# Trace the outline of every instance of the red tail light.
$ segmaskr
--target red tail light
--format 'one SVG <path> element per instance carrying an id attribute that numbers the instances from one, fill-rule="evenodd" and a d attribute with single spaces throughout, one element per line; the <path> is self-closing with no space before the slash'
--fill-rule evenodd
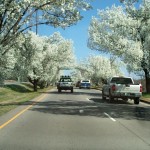
<path id="1" fill-rule="evenodd" d="M 140 85 L 140 92 L 142 92 L 142 85 Z"/>
<path id="2" fill-rule="evenodd" d="M 112 91 L 115 91 L 116 90 L 116 86 L 114 85 L 112 85 Z"/>

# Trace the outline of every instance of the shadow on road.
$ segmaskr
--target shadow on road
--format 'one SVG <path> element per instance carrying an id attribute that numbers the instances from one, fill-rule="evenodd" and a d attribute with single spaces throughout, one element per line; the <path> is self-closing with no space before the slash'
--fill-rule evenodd
<path id="1" fill-rule="evenodd" d="M 10 89 L 17 92 L 24 93 L 26 93 L 33 92 L 22 85 L 18 84 L 8 84 L 4 86 L 6 87 L 4 88 Z"/>
<path id="2" fill-rule="evenodd" d="M 105 118 L 108 117 L 104 114 L 105 112 L 108 114 L 112 117 L 117 119 L 118 118 L 129 120 L 133 120 L 133 119 L 137 120 L 141 120 L 150 121 L 150 107 L 148 106 L 133 105 L 133 104 L 121 100 L 117 100 L 111 103 L 110 103 L 106 100 L 101 99 L 101 93 L 92 92 L 92 89 L 89 93 L 89 90 L 85 90 L 81 91 L 75 91 L 74 93 L 70 93 L 70 91 L 63 91 L 62 93 L 58 93 L 57 91 L 46 92 L 50 94 L 54 94 L 67 95 L 65 94 L 72 95 L 88 95 L 93 98 L 90 98 L 90 101 L 77 101 L 69 99 L 63 100 L 64 99 L 55 100 L 51 100 L 47 99 L 46 101 L 42 102 L 30 101 L 23 103 L 17 102 L 19 103 L 14 103 L 0 104 L 0 106 L 17 105 L 34 105 L 35 106 L 30 108 L 31 111 L 37 111 L 43 113 L 49 114 L 64 115 L 68 115 L 87 116 L 92 116 L 101 118 Z"/>
<path id="3" fill-rule="evenodd" d="M 106 118 L 107 116 L 104 115 L 104 112 L 108 113 L 111 117 L 115 118 L 119 118 L 129 120 L 135 119 L 138 120 L 143 120 L 150 121 L 150 108 L 148 107 L 144 107 L 132 105 L 112 104 L 105 103 L 101 104 L 88 102 L 82 101 L 63 100 L 58 100 L 60 101 L 51 101 L 41 102 L 37 103 L 38 107 L 37 106 L 30 109 L 32 111 L 38 111 L 44 113 L 54 114 L 59 115 L 69 115 L 88 116 L 93 116 L 102 118 Z M 102 98 L 101 101 L 103 101 Z"/>
<path id="4" fill-rule="evenodd" d="M 58 93 L 57 91 L 43 92 L 40 93 L 53 94 L 56 95 L 54 94 L 59 95 L 57 94 L 62 95 L 88 95 L 96 97 L 100 97 L 101 95 L 101 93 L 95 93 L 91 91 L 90 93 L 88 89 L 84 89 L 84 91 L 76 91 L 72 93 L 71 94 L 70 90 L 65 90 L 67 91 L 63 90 L 61 91 L 63 92 Z"/>
<path id="5" fill-rule="evenodd" d="M 109 102 L 109 99 L 104 100 L 100 98 L 91 98 L 90 100 L 96 103 L 103 103 L 116 104 L 120 104 L 129 105 L 133 105 L 127 101 L 124 101 L 120 99 L 116 99 L 116 100 Z"/>

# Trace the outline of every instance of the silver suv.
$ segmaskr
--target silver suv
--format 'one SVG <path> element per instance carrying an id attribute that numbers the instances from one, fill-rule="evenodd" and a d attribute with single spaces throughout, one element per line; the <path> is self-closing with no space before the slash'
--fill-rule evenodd
<path id="1" fill-rule="evenodd" d="M 61 76 L 61 77 L 57 85 L 58 92 L 61 92 L 63 90 L 70 90 L 72 94 L 73 92 L 73 84 L 72 80 L 70 76 Z"/>

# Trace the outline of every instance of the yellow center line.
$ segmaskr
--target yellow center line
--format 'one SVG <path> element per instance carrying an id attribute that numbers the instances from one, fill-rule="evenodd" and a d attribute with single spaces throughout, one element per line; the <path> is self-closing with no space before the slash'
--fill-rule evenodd
<path id="1" fill-rule="evenodd" d="M 34 106 L 32 105 L 34 105 L 38 102 L 42 100 L 46 95 L 43 96 L 43 95 L 37 99 L 33 104 L 29 105 L 29 106 L 18 113 L 13 117 L 4 123 L 5 124 L 0 125 L 0 129 L 4 128 L 4 127 L 10 123 L 17 118 L 26 111 L 30 108 Z"/>

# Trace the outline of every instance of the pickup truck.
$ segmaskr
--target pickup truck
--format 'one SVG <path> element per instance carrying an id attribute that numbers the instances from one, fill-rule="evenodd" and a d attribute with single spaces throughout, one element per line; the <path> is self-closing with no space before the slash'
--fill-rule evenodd
<path id="1" fill-rule="evenodd" d="M 59 93 L 63 90 L 70 90 L 72 94 L 73 92 L 73 84 L 72 80 L 70 76 L 61 76 L 59 82 L 57 84 L 57 88 Z"/>
<path id="2" fill-rule="evenodd" d="M 132 78 L 128 77 L 112 77 L 107 83 L 103 85 L 102 90 L 102 97 L 105 101 L 106 97 L 109 97 L 109 102 L 113 101 L 115 97 L 116 98 L 120 98 L 126 101 L 128 101 L 128 99 L 132 99 L 134 100 L 134 104 L 139 104 L 140 100 L 140 98 L 142 95 L 142 85 L 140 84 L 134 84 L 134 82 Z"/>

